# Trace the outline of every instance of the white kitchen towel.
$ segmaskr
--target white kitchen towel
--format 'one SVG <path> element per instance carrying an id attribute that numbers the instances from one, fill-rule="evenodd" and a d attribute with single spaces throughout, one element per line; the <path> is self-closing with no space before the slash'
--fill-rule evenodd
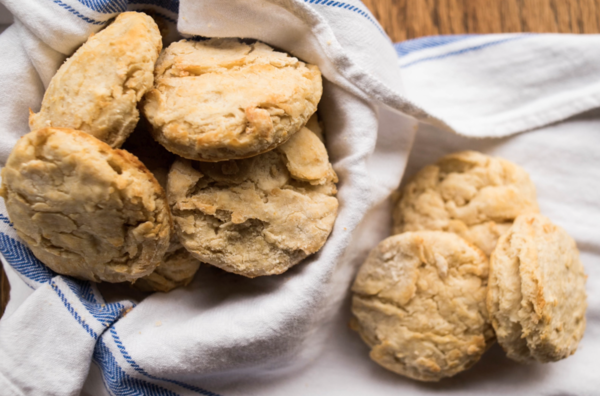
<path id="1" fill-rule="evenodd" d="M 396 44 L 406 95 L 412 102 L 460 134 L 473 137 L 501 137 L 547 125 L 600 106 L 600 51 L 595 50 L 600 43 L 600 35 L 516 34 L 499 34 L 495 35 L 465 35 L 428 37 Z"/>
<path id="2" fill-rule="evenodd" d="M 574 37 L 524 35 L 443 37 L 405 43 L 397 47 L 398 59 L 388 39 L 363 5 L 356 1 L 269 1 L 69 0 L 2 0 L 16 17 L 16 23 L 0 36 L 0 54 L 4 57 L 0 70 L 0 161 L 4 162 L 17 137 L 27 132 L 27 107 L 38 110 L 44 89 L 62 60 L 102 24 L 124 9 L 148 10 L 174 28 L 184 35 L 249 37 L 262 40 L 320 66 L 326 79 L 325 94 L 319 110 L 324 118 L 330 154 L 340 177 L 340 212 L 333 232 L 323 251 L 281 276 L 247 280 L 204 265 L 190 286 L 167 294 L 154 294 L 140 302 L 129 290 L 103 286 L 77 281 L 51 273 L 35 260 L 15 235 L 6 216 L 2 218 L 0 248 L 11 283 L 11 302 L 0 324 L 0 388 L 6 394 L 78 394 L 84 385 L 84 394 L 206 394 L 289 394 L 322 393 L 365 393 L 387 374 L 367 360 L 365 349 L 344 328 L 348 307 L 343 304 L 351 277 L 366 251 L 389 232 L 388 196 L 402 176 L 416 125 L 397 110 L 457 132 L 481 137 L 494 136 L 536 128 L 597 106 L 589 89 L 600 64 L 594 58 L 595 35 L 583 45 Z M 560 106 L 561 90 L 585 104 L 554 114 L 550 105 L 537 106 L 551 95 Z M 399 379 L 386 390 L 429 390 Z M 546 56 L 538 71 L 521 77 L 528 63 Z M 592 141 L 579 140 L 588 151 L 585 164 L 593 165 Z M 566 172 L 555 177 L 573 182 L 589 181 Z M 534 147 L 519 144 L 527 159 L 539 154 Z M 425 147 L 435 147 L 445 136 L 432 134 Z M 568 66 L 556 61 L 572 55 L 575 47 L 583 56 L 570 58 Z M 489 128 L 468 130 L 469 118 Z M 515 107 L 531 109 L 531 113 L 510 114 Z M 351 365 L 357 363 L 375 376 L 366 375 Z M 502 68 L 487 59 L 503 59 Z M 590 298 L 590 307 L 598 306 L 598 297 Z M 572 373 L 590 373 L 582 365 Z M 493 380 L 479 387 L 492 389 Z M 577 216 L 591 222 L 593 215 Z M 577 161 L 565 162 L 573 170 Z M 403 89 L 413 102 L 404 100 Z M 599 325 L 590 319 L 591 330 Z M 543 117 L 543 110 L 555 117 Z"/>

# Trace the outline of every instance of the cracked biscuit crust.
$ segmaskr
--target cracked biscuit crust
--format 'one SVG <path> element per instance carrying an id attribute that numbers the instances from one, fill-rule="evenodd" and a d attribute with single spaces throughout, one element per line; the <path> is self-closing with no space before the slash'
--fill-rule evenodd
<path id="1" fill-rule="evenodd" d="M 114 147 L 119 147 L 133 130 L 139 119 L 137 104 L 148 90 L 152 88 L 154 66 L 162 47 L 162 39 L 156 23 L 146 14 L 135 12 L 120 13 L 115 21 L 103 30 L 92 36 L 61 66 L 51 82 L 44 96 L 40 112 L 30 114 L 29 123 L 31 131 L 47 127 L 59 127 L 70 128 L 86 132 Z"/>
<path id="2" fill-rule="evenodd" d="M 130 281 L 148 274 L 158 265 L 168 246 L 172 223 L 164 191 L 152 175 L 137 158 L 123 150 L 117 150 L 83 132 L 58 128 L 45 128 L 27 134 L 18 141 L 2 171 L 2 193 L 9 216 L 18 234 L 29 246 L 37 258 L 58 273 L 89 280 L 115 282 Z"/>
<path id="3" fill-rule="evenodd" d="M 200 260 L 231 272 L 250 277 L 283 273 L 308 255 L 316 252 L 323 246 L 333 227 L 339 203 L 335 197 L 337 177 L 330 164 L 323 144 L 316 135 L 304 127 L 281 148 L 247 159 L 213 163 L 193 162 L 181 159 L 174 163 L 169 174 L 168 187 L 168 196 L 174 217 L 176 230 L 184 247 Z"/>
<path id="4" fill-rule="evenodd" d="M 353 285 L 352 311 L 354 315 L 351 325 L 371 348 L 370 357 L 380 365 L 394 372 L 420 381 L 435 381 L 452 376 L 472 366 L 493 342 L 494 336 L 485 305 L 488 271 L 488 262 L 484 253 L 455 234 L 437 231 L 420 231 L 404 233 L 387 238 L 372 251 L 360 269 Z"/>
<path id="5" fill-rule="evenodd" d="M 155 88 L 146 94 L 143 109 L 145 115 L 153 126 L 153 136 L 170 151 L 188 159 L 206 161 L 219 161 L 251 157 L 270 150 L 282 144 L 302 128 L 316 110 L 322 94 L 321 74 L 317 66 L 306 64 L 284 53 L 278 52 L 260 42 L 245 44 L 236 39 L 211 39 L 204 41 L 184 40 L 171 44 L 159 58 L 155 71 Z"/>
<path id="6" fill-rule="evenodd" d="M 501 237 L 490 259 L 490 276 L 487 302 L 489 311 L 499 342 L 510 358 L 522 362 L 538 361 L 543 362 L 557 361 L 566 358 L 575 352 L 585 330 L 586 293 L 585 288 L 586 277 L 575 242 L 563 229 L 555 225 L 547 218 L 538 214 L 526 214 L 518 217 L 508 232 Z"/>
<path id="7" fill-rule="evenodd" d="M 430 230 L 448 231 L 456 233 L 477 246 L 489 256 L 496 245 L 498 238 L 511 227 L 512 222 L 519 214 L 538 211 L 535 188 L 527 173 L 520 167 L 504 159 L 492 157 L 473 151 L 465 151 L 451 154 L 441 158 L 437 163 L 423 168 L 404 188 L 396 201 L 393 213 L 395 235 L 407 231 Z"/>

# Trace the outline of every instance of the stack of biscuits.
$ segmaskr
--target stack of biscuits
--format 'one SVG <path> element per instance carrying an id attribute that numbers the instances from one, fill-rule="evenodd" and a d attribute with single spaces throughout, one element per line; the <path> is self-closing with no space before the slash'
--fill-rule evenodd
<path id="1" fill-rule="evenodd" d="M 586 278 L 575 242 L 564 230 L 539 213 L 534 184 L 522 168 L 506 160 L 471 151 L 452 153 L 424 168 L 394 196 L 393 235 L 381 242 L 370 254 L 358 273 L 352 288 L 353 293 L 351 326 L 371 348 L 370 358 L 387 369 L 419 381 L 435 381 L 452 376 L 474 365 L 496 339 L 510 358 L 520 362 L 551 362 L 566 358 L 575 352 L 585 330 L 586 295 L 585 290 Z"/>
<path id="2" fill-rule="evenodd" d="M 316 110 L 323 91 L 320 69 L 262 43 L 230 39 L 200 39 L 175 41 L 163 51 L 160 31 L 153 19 L 144 13 L 124 12 L 100 32 L 90 37 L 60 68 L 47 88 L 39 113 L 30 112 L 30 133 L 19 139 L 3 169 L 1 194 L 17 233 L 41 261 L 58 273 L 98 282 L 131 282 L 141 290 L 165 292 L 189 283 L 202 262 L 248 277 L 281 274 L 323 246 L 333 227 L 337 212 L 336 185 L 338 180 L 329 160 Z"/>

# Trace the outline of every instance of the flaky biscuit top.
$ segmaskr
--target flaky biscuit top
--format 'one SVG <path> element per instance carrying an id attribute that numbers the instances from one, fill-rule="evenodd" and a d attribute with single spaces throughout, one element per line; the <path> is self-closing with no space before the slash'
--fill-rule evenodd
<path id="1" fill-rule="evenodd" d="M 144 113 L 153 126 L 153 136 L 170 151 L 188 159 L 206 161 L 218 161 L 251 157 L 272 149 L 282 144 L 302 128 L 316 110 L 322 94 L 321 74 L 317 66 L 309 65 L 259 42 L 246 44 L 236 39 L 212 39 L 204 41 L 183 40 L 172 44 L 163 52 L 157 63 L 155 73 L 155 87 L 146 95 L 143 107 Z"/>
<path id="2" fill-rule="evenodd" d="M 384 367 L 399 374 L 423 381 L 435 381 L 452 376 L 476 363 L 494 339 L 485 304 L 488 272 L 488 262 L 484 253 L 455 234 L 437 231 L 417 231 L 391 236 L 380 243 L 371 252 L 359 271 L 353 285 L 352 311 L 355 317 L 351 325 L 372 349 L 370 355 L 372 359 Z"/>
<path id="3" fill-rule="evenodd" d="M 446 155 L 434 164 L 426 166 L 416 174 L 397 196 L 393 213 L 394 225 L 394 233 L 422 230 L 440 230 L 456 233 L 476 245 L 488 255 L 492 252 L 499 237 L 509 228 L 513 221 L 519 214 L 538 211 L 535 187 L 525 170 L 512 162 L 473 151 L 464 151 Z"/>
<path id="4" fill-rule="evenodd" d="M 162 39 L 156 23 L 147 14 L 135 12 L 120 13 L 114 22 L 96 34 L 92 35 L 59 69 L 48 86 L 39 113 L 30 113 L 29 124 L 32 131 L 46 127 L 62 127 L 84 131 L 114 147 L 119 147 L 133 130 L 139 119 L 137 104 L 148 90 L 152 88 L 154 66 L 162 47 Z"/>

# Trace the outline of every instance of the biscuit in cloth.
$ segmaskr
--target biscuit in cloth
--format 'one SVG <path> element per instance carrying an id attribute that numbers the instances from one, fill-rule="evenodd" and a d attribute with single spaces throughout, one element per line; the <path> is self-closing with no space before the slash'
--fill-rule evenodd
<path id="1" fill-rule="evenodd" d="M 444 156 L 434 164 L 425 167 L 404 187 L 396 199 L 393 215 L 395 235 L 406 231 L 429 230 L 437 230 L 454 232 L 476 245 L 489 256 L 494 248 L 499 237 L 508 230 L 514 219 L 521 213 L 538 211 L 535 187 L 525 170 L 513 163 L 501 158 L 491 157 L 475 151 L 463 151 Z"/>
<path id="2" fill-rule="evenodd" d="M 472 366 L 495 340 L 485 305 L 488 271 L 488 260 L 482 251 L 455 234 L 441 231 L 416 231 L 388 237 L 373 249 L 359 271 L 353 285 L 352 311 L 354 315 L 351 326 L 371 348 L 370 357 L 381 366 L 396 373 L 421 381 L 435 381 L 452 376 Z"/>
<path id="3" fill-rule="evenodd" d="M 566 358 L 575 352 L 585 330 L 586 293 L 585 288 L 586 277 L 575 242 L 561 227 L 555 225 L 547 218 L 539 214 L 525 214 L 519 216 L 506 234 L 501 237 L 490 259 L 490 276 L 487 302 L 490 315 L 499 343 L 507 353 L 508 357 L 521 362 L 528 362 L 536 360 L 540 362 L 551 362 Z"/>
<path id="4" fill-rule="evenodd" d="M 278 149 L 247 159 L 213 163 L 178 160 L 174 163 L 169 174 L 167 193 L 174 218 L 176 231 L 183 246 L 201 261 L 217 266 L 227 271 L 250 277 L 283 273 L 308 255 L 316 252 L 322 247 L 331 231 L 336 217 L 338 202 L 335 197 L 337 177 L 329 162 L 325 147 L 319 138 L 307 128 L 303 128 L 286 143 Z"/>
<path id="5" fill-rule="evenodd" d="M 316 110 L 322 94 L 321 74 L 317 66 L 308 64 L 259 42 L 247 44 L 235 39 L 211 39 L 204 41 L 183 40 L 171 44 L 161 55 L 156 65 L 154 89 L 146 94 L 143 106 L 143 112 L 153 126 L 153 137 L 170 151 L 188 159 L 206 161 L 219 161 L 251 157 L 270 150 L 282 144 L 303 127 Z"/>
<path id="6" fill-rule="evenodd" d="M 169 244 L 172 223 L 165 194 L 155 178 L 136 157 L 123 150 L 113 149 L 85 132 L 59 128 L 45 128 L 30 133 L 21 138 L 14 147 L 2 172 L 2 184 L 1 195 L 4 199 L 9 216 L 18 234 L 40 260 L 53 270 L 59 273 L 93 281 L 123 282 L 130 281 L 148 274 L 159 264 Z"/>
<path id="7" fill-rule="evenodd" d="M 172 231 L 171 242 L 158 267 L 150 274 L 134 281 L 133 285 L 136 289 L 147 292 L 157 291 L 167 292 L 176 288 L 185 286 L 191 282 L 201 263 L 190 254 L 179 242 L 177 235 Z M 153 174 L 161 186 L 166 190 L 167 180 L 169 169 L 176 156 L 169 152 L 154 140 L 148 131 L 148 125 L 142 119 L 134 131 L 121 148 L 135 155 Z"/>
<path id="8" fill-rule="evenodd" d="M 31 131 L 46 127 L 60 127 L 76 129 L 86 132 L 114 147 L 119 147 L 133 130 L 139 119 L 138 103 L 147 90 L 152 88 L 154 66 L 162 47 L 162 40 L 156 23 L 146 14 L 135 12 L 120 13 L 115 21 L 103 30 L 92 36 L 62 65 L 52 79 L 44 96 L 40 112 L 36 114 L 30 113 L 29 123 Z"/>

